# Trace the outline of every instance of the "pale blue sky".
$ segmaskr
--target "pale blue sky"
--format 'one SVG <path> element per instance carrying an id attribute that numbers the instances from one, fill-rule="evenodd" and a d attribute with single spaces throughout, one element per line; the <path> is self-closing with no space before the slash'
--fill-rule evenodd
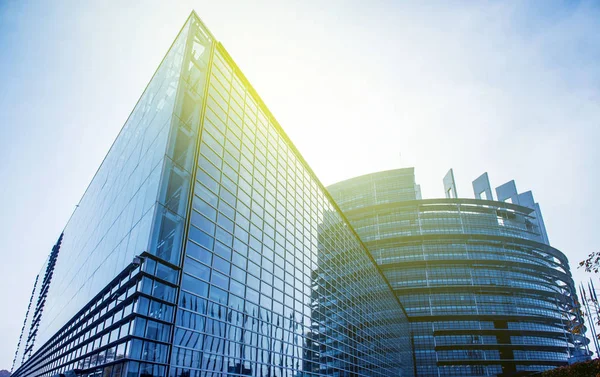
<path id="1" fill-rule="evenodd" d="M 0 267 L 0 369 L 10 367 L 35 276 L 122 125 L 191 9 L 196 11 L 237 62 L 323 183 L 328 184 L 356 175 L 389 168 L 414 166 L 425 197 L 443 196 L 441 180 L 448 168 L 454 167 L 460 196 L 473 197 L 469 182 L 487 170 L 494 187 L 514 178 L 520 191 L 532 190 L 543 211 L 551 243 L 569 256 L 577 280 L 586 277 L 575 266 L 587 253 L 600 249 L 597 237 L 599 204 L 600 107 L 600 5 L 594 1 L 419 2 L 397 1 L 103 1 L 34 1 L 0 0 L 0 193 L 4 206 L 0 219 L 2 263 Z"/>

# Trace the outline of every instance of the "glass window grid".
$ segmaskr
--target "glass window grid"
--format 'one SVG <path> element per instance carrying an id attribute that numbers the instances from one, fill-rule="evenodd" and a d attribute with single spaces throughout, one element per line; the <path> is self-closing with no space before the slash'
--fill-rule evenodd
<path id="1" fill-rule="evenodd" d="M 154 349 L 161 346 L 161 361 L 165 364 L 170 345 L 169 340 L 174 311 L 173 303 L 161 299 L 163 291 L 162 287 L 167 285 L 175 286 L 177 275 L 177 267 L 167 265 L 147 253 L 143 253 L 142 266 L 131 264 L 121 273 L 76 316 L 30 359 L 18 372 L 30 373 L 35 371 L 39 376 L 48 376 L 74 369 L 90 370 L 95 368 L 104 373 L 114 371 L 119 374 L 124 371 L 123 362 L 130 358 L 129 350 L 132 340 L 138 338 L 143 347 Z M 153 290 L 146 294 L 140 292 L 148 283 Z M 140 357 L 154 361 L 151 353 L 140 354 Z M 145 300 L 146 305 L 139 307 L 140 300 Z M 140 322 L 144 325 L 140 334 Z"/>
<path id="2" fill-rule="evenodd" d="M 526 226 L 530 216 L 512 209 L 506 209 L 467 203 L 441 201 L 397 202 L 404 199 L 401 193 L 390 193 L 393 202 L 375 208 L 369 193 L 372 189 L 366 181 L 353 184 L 347 181 L 333 186 L 333 194 L 375 257 L 398 294 L 410 317 L 430 326 L 440 324 L 440 315 L 456 316 L 461 313 L 467 318 L 470 313 L 519 316 L 523 324 L 508 322 L 509 328 L 517 326 L 525 330 L 542 328 L 548 332 L 540 334 L 540 344 L 561 347 L 561 355 L 545 354 L 549 362 L 564 362 L 567 355 L 564 323 L 573 316 L 568 307 L 557 307 L 556 295 L 562 294 L 557 285 L 550 282 L 550 278 L 564 281 L 568 286 L 568 268 L 566 259 L 558 252 L 536 242 L 539 235 Z M 414 321 L 411 325 L 415 338 L 415 352 L 419 375 L 427 376 L 452 375 L 495 375 L 500 369 L 499 365 L 482 366 L 474 369 L 458 366 L 436 366 L 437 358 L 434 346 L 437 342 L 444 343 L 446 337 L 434 336 L 431 328 L 419 327 Z M 508 289 L 515 293 L 507 297 L 495 295 L 490 290 L 495 286 L 500 294 Z M 441 240 L 426 238 L 429 234 L 454 236 Z M 537 360 L 536 352 L 523 350 L 521 355 Z M 377 198 L 386 196 L 385 189 L 377 185 Z M 538 323 L 529 327 L 529 320 L 545 321 L 553 325 Z M 496 344 L 495 336 L 487 340 L 484 344 Z M 577 339 L 568 337 L 571 349 Z M 464 357 L 468 357 L 468 351 L 456 351 Z M 479 293 L 481 287 L 491 292 L 485 294 Z M 516 349 L 522 341 L 514 339 Z M 382 179 L 395 182 L 395 178 L 386 177 Z M 396 189 L 393 185 L 386 189 L 391 191 Z M 406 236 L 426 236 L 414 239 Z M 404 187 L 415 181 L 413 177 Z M 486 328 L 494 328 L 493 323 Z"/>
<path id="3" fill-rule="evenodd" d="M 301 313 L 306 318 L 295 324 L 309 335 L 313 325 L 310 320 L 312 272 L 317 268 L 317 256 L 322 257 L 326 263 L 347 263 L 349 274 L 339 274 L 333 267 L 326 270 L 332 281 L 347 282 L 349 287 L 344 299 L 351 300 L 350 295 L 359 293 L 350 280 L 350 275 L 374 266 L 356 262 L 356 254 L 364 255 L 364 251 L 349 232 L 338 226 L 332 238 L 318 240 L 319 222 L 325 219 L 320 211 L 333 212 L 321 190 L 284 140 L 261 112 L 245 89 L 233 94 L 229 83 L 236 78 L 221 68 L 228 65 L 216 52 L 213 61 L 214 70 L 209 84 L 205 123 L 201 138 L 199 166 L 195 190 L 204 193 L 194 197 L 194 210 L 191 221 L 189 245 L 191 264 L 202 263 L 213 270 L 186 285 L 194 290 L 193 282 L 204 287 L 194 296 L 182 286 L 183 297 L 208 297 L 208 303 L 220 301 L 226 305 L 231 299 L 243 305 L 248 314 L 267 305 L 269 311 L 275 309 L 281 312 L 281 321 L 286 322 L 286 314 Z M 231 262 L 230 286 L 216 285 L 212 278 L 217 267 L 215 261 Z M 342 300 L 324 299 L 331 311 L 342 310 L 358 320 L 368 314 L 348 304 L 341 306 Z M 343 338 L 348 335 L 333 328 L 343 328 L 348 323 L 338 315 L 328 314 L 329 332 Z M 350 250 L 347 257 L 329 260 L 321 255 L 325 249 L 333 250 L 337 246 Z M 385 293 L 354 295 L 369 300 L 386 302 Z M 373 364 L 373 357 L 380 362 L 384 360 L 371 350 L 370 357 L 360 358 L 363 367 Z M 341 221 L 341 217 L 332 214 L 327 217 L 329 224 Z M 226 252 L 225 259 L 217 259 L 218 249 Z M 203 324 L 208 323 L 210 315 L 202 314 Z M 367 351 L 360 346 L 353 353 L 362 354 Z M 373 275 L 370 280 L 378 280 L 377 285 L 382 286 L 379 276 Z M 335 344 L 345 344 L 331 341 L 329 346 L 332 351 Z M 326 295 L 338 294 L 330 290 L 323 290 Z M 191 270 L 184 265 L 185 277 Z M 236 286 L 238 296 L 229 290 Z M 261 321 L 255 316 L 245 314 L 251 319 Z M 296 191 L 295 186 L 304 187 L 303 191 Z M 259 336 L 260 332 L 245 331 Z M 395 302 L 396 307 L 388 311 L 400 310 Z M 303 348 L 295 346 L 301 354 Z M 198 234 L 201 228 L 207 232 Z M 219 294 L 212 296 L 214 289 Z M 293 348 L 295 343 L 286 343 Z"/>
<path id="4" fill-rule="evenodd" d="M 160 150 L 164 156 L 164 141 L 168 132 L 169 119 L 174 99 L 173 84 L 178 82 L 178 64 L 183 46 L 179 42 L 169 53 L 131 115 L 84 196 L 78 209 L 66 228 L 66 237 L 50 294 L 69 295 L 72 289 L 87 289 L 99 291 L 117 271 L 113 270 L 104 274 L 92 274 L 91 265 L 95 269 L 104 262 L 104 271 L 122 263 L 126 254 L 133 256 L 126 247 L 127 242 L 119 244 L 118 240 L 137 237 L 141 228 L 136 226 L 147 214 L 157 196 L 144 188 L 154 185 L 157 178 L 156 169 L 160 170 Z M 67 306 L 54 308 L 52 303 L 60 301 L 50 299 L 44 311 L 44 317 L 37 343 L 41 345 L 57 330 L 56 326 L 64 323 L 54 317 L 68 318 L 85 303 L 77 295 L 76 300 L 69 300 Z M 68 271 L 71 265 L 84 266 L 78 270 Z M 136 242 L 130 242 L 132 253 L 136 246 Z M 100 220 L 90 222 L 90 216 Z M 63 265 L 62 260 L 69 260 L 68 265 Z M 94 223 L 95 229 L 89 227 Z"/>

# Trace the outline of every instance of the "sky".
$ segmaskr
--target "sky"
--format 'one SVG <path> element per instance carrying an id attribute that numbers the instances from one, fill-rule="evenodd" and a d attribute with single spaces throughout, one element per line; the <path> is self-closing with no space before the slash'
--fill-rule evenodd
<path id="1" fill-rule="evenodd" d="M 551 244 L 568 255 L 576 282 L 590 278 L 576 266 L 591 251 L 599 251 L 598 228 L 600 169 L 600 63 L 600 3 L 593 1 L 337 1 L 232 1 L 52 1 L 0 0 L 0 197 L 4 206 L 0 216 L 1 257 L 0 272 L 0 369 L 10 369 L 34 279 L 71 214 L 120 129 L 191 10 L 195 10 L 235 60 L 324 185 L 362 174 L 387 169 L 414 166 L 425 198 L 443 197 L 442 177 L 453 167 L 460 197 L 473 197 L 471 181 L 487 170 L 493 188 L 514 178 L 520 191 L 531 190 L 541 206 Z"/>

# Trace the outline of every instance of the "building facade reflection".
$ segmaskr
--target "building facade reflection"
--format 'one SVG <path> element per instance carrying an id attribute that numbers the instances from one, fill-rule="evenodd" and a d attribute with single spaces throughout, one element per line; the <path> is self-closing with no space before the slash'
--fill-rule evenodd
<path id="1" fill-rule="evenodd" d="M 117 377 L 182 376 L 367 376 L 412 375 L 411 351 L 405 313 L 376 264 L 316 177 L 221 44 L 193 13 L 185 24 L 132 113 L 65 228 L 59 251 L 45 265 L 54 272 L 49 280 L 41 273 L 34 290 L 32 303 L 43 297 L 45 305 L 33 305 L 25 322 L 22 339 L 15 358 L 14 376 L 49 376 L 61 375 Z"/>

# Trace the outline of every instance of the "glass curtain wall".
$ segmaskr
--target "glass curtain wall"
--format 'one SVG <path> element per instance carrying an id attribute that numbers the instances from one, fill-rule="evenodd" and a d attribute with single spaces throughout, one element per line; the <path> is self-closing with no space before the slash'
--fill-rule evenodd
<path id="1" fill-rule="evenodd" d="M 366 251 L 313 174 L 222 46 L 215 42 L 211 56 L 209 83 L 200 111 L 202 122 L 189 216 L 189 222 L 171 366 L 172 376 L 203 376 L 208 373 L 262 376 L 323 375 L 412 375 L 412 358 L 405 313 Z M 372 307 L 377 307 L 382 315 L 373 316 Z"/>
<path id="2" fill-rule="evenodd" d="M 41 318 L 31 353 L 16 370 L 15 376 L 50 376 L 58 372 L 94 377 L 204 376 L 210 374 L 268 376 L 332 375 L 347 376 L 410 376 L 414 370 L 406 314 L 376 264 L 327 193 L 220 43 L 218 43 L 193 12 L 133 111 L 65 229 Z M 166 306 L 158 318 L 141 302 L 150 300 Z M 168 280 L 158 275 L 161 264 L 174 272 Z M 143 268 L 135 268 L 137 256 L 142 256 Z"/>
<path id="3" fill-rule="evenodd" d="M 174 146 L 178 141 L 172 132 L 180 127 L 173 127 L 176 98 L 190 23 L 186 22 L 170 49 L 164 58 L 109 151 L 64 229 L 62 243 L 56 259 L 52 277 L 44 292 L 34 293 L 34 303 L 44 298 L 45 304 L 37 319 L 27 318 L 14 366 L 14 371 L 43 345 L 66 323 L 138 255 L 145 251 L 150 250 L 165 260 L 178 263 L 183 225 L 183 219 L 172 204 L 172 192 L 177 183 L 186 188 L 190 185 L 183 182 L 185 175 L 173 169 Z M 165 217 L 179 223 L 179 240 L 175 240 L 178 233 L 167 227 Z M 150 239 L 156 226 L 162 231 L 161 238 Z M 44 275 L 40 274 L 38 281 L 38 287 Z M 48 260 L 41 271 L 47 270 Z M 28 317 L 34 314 L 34 310 L 29 310 Z M 27 344 L 23 339 L 32 339 Z M 178 248 L 171 248 L 174 243 Z"/>
<path id="4" fill-rule="evenodd" d="M 414 183 L 400 180 L 406 168 L 358 177 L 330 186 L 329 190 L 377 261 L 407 311 L 413 334 L 417 376 L 435 377 L 446 376 L 485 376 L 508 375 L 545 370 L 567 364 L 570 357 L 585 349 L 588 341 L 575 330 L 581 323 L 574 286 L 567 259 L 563 253 L 542 242 L 531 213 L 534 209 L 509 203 L 468 199 L 446 199 L 406 200 L 405 190 L 412 190 Z"/>

